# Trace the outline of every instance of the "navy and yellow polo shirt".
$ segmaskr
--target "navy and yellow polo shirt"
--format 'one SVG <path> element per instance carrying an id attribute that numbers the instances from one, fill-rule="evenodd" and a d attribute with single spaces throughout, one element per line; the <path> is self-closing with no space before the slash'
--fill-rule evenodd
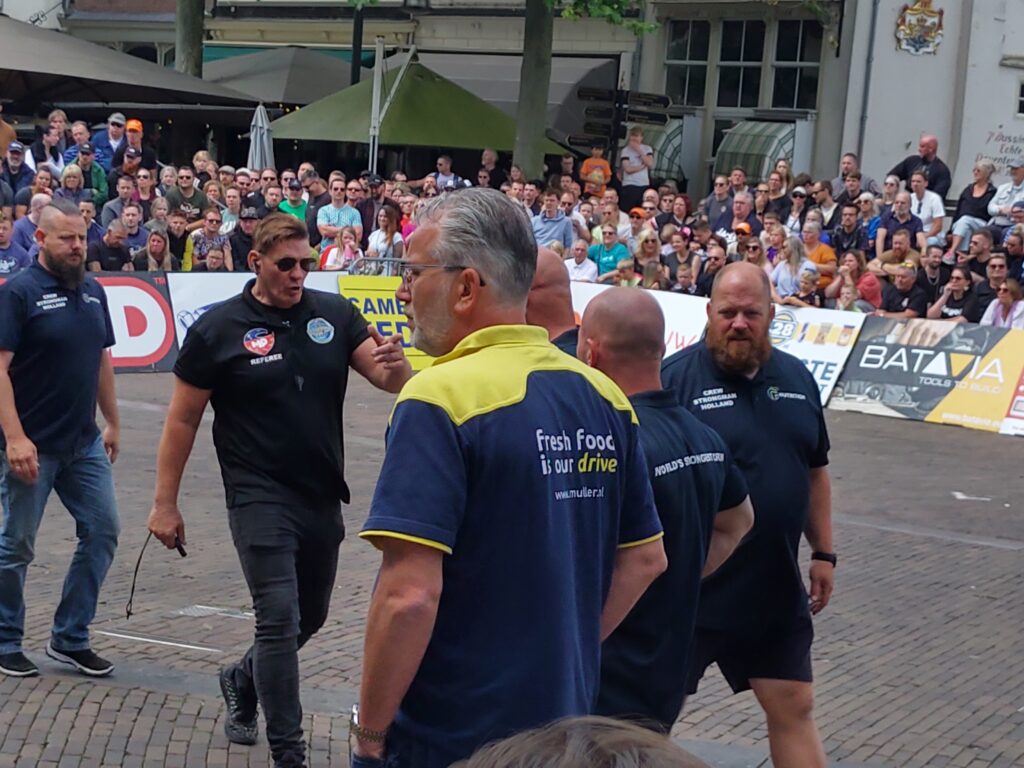
<path id="1" fill-rule="evenodd" d="M 362 536 L 373 540 L 392 536 L 446 552 L 438 617 L 426 653 L 395 722 L 407 736 L 461 759 L 485 743 L 557 718 L 589 713 L 594 705 L 599 677 L 600 617 L 610 584 L 616 549 L 657 540 L 662 534 L 637 433 L 637 420 L 629 401 L 612 381 L 549 344 L 544 328 L 495 325 L 474 333 L 407 383 L 399 396 L 389 426 L 386 457 Z"/>

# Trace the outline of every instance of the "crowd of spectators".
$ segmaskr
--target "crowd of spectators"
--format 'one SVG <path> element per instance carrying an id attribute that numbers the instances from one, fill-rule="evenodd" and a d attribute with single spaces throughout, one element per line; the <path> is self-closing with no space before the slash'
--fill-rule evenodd
<path id="1" fill-rule="evenodd" d="M 563 254 L 571 279 L 709 296 L 715 273 L 730 261 L 747 260 L 766 270 L 777 304 L 824 307 L 891 317 L 916 317 L 1024 328 L 1021 285 L 1024 280 L 1024 158 L 1010 162 L 1010 180 L 997 187 L 992 182 L 996 166 L 987 159 L 975 163 L 972 180 L 946 212 L 952 175 L 938 155 L 937 139 L 923 135 L 916 153 L 904 159 L 879 183 L 861 171 L 856 154 L 844 153 L 835 178 L 815 180 L 807 174 L 794 174 L 787 159 L 780 159 L 767 178 L 754 182 L 740 166 L 714 179 L 710 194 L 696 201 L 669 181 L 649 185 L 626 209 L 619 204 L 628 186 L 617 182 L 598 147 L 584 164 L 579 178 L 564 173 L 550 178 L 537 204 L 530 205 L 538 242 Z M 635 151 L 623 152 L 622 161 L 638 156 Z M 508 193 L 519 196 L 514 183 Z"/>
<path id="2" fill-rule="evenodd" d="M 536 240 L 562 255 L 572 279 L 708 296 L 715 273 L 729 261 L 748 260 L 766 270 L 777 303 L 1024 328 L 1024 158 L 1010 162 L 1010 179 L 996 187 L 994 163 L 983 159 L 974 164 L 972 183 L 961 192 L 950 215 L 945 211 L 952 178 L 933 136 L 922 136 L 917 153 L 906 158 L 878 183 L 861 170 L 856 154 L 843 154 L 835 178 L 816 180 L 804 173 L 795 175 L 787 158 L 780 159 L 766 179 L 752 180 L 741 166 L 715 178 L 710 193 L 696 201 L 669 180 L 660 183 L 651 176 L 653 152 L 634 127 L 619 155 L 617 176 L 598 143 L 580 165 L 567 153 L 547 179 L 528 179 L 519 167 L 502 168 L 497 152 L 485 148 L 476 174 L 458 175 L 449 156 L 437 157 L 436 170 L 420 179 L 395 170 L 386 179 L 368 170 L 353 178 L 336 169 L 322 175 L 311 162 L 284 169 L 219 166 L 205 150 L 180 167 L 160 163 L 153 148 L 143 142 L 143 123 L 114 112 L 97 131 L 55 109 L 34 143 L 9 142 L 0 172 L 0 274 L 15 272 L 30 264 L 37 249 L 33 235 L 40 210 L 54 196 L 76 201 L 88 221 L 88 267 L 97 271 L 245 271 L 255 224 L 273 210 L 305 220 L 320 269 L 365 274 L 395 274 L 421 201 L 468 186 L 487 185 L 519 201 L 532 219 Z"/>

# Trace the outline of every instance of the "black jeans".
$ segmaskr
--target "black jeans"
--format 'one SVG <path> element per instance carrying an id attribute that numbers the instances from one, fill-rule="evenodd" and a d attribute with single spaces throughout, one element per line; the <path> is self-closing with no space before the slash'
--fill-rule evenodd
<path id="1" fill-rule="evenodd" d="M 230 530 L 252 598 L 256 617 L 255 643 L 231 670 L 240 689 L 257 698 L 263 709 L 267 725 L 267 738 L 275 765 L 303 764 L 305 749 L 301 724 L 302 713 L 299 695 L 298 651 L 325 622 L 336 575 L 339 546 L 344 537 L 344 526 L 339 502 L 313 509 L 273 504 L 250 504 L 229 510 Z"/>

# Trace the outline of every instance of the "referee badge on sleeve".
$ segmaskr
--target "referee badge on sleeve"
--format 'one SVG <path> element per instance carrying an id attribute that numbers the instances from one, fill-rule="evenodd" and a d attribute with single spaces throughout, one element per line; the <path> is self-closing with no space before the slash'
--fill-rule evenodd
<path id="1" fill-rule="evenodd" d="M 323 318 L 317 317 L 308 321 L 306 328 L 307 334 L 312 341 L 319 344 L 328 344 L 334 337 L 335 329 L 333 325 Z"/>

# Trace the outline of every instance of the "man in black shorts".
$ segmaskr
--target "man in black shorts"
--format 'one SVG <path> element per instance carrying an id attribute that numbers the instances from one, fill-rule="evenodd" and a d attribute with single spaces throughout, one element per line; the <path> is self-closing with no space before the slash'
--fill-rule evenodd
<path id="1" fill-rule="evenodd" d="M 827 467 L 829 443 L 818 387 L 801 360 L 771 347 L 769 329 L 774 313 L 767 276 L 756 264 L 738 263 L 725 266 L 716 277 L 707 311 L 709 321 L 705 340 L 666 359 L 662 369 L 663 385 L 677 391 L 684 406 L 723 437 L 748 484 L 755 514 L 754 528 L 730 559 L 702 587 L 691 664 L 690 692 L 694 692 L 708 665 L 716 661 L 735 693 L 752 688 L 766 714 L 772 761 L 777 768 L 820 768 L 827 763 L 812 715 L 813 695 L 810 652 L 813 635 L 811 616 L 826 608 L 832 592 L 836 558 L 832 547 L 830 478 Z M 798 550 L 802 533 L 812 548 L 809 600 L 801 577 Z"/>
<path id="2" fill-rule="evenodd" d="M 221 671 L 220 684 L 229 710 L 224 731 L 232 743 L 253 744 L 257 736 L 256 701 L 263 707 L 274 766 L 305 766 L 297 652 L 325 622 L 336 573 L 338 549 L 345 533 L 340 503 L 350 501 L 343 473 L 342 409 L 350 367 L 380 389 L 397 393 L 412 374 L 397 335 L 384 339 L 343 296 L 303 288 L 306 275 L 315 264 L 304 223 L 285 213 L 271 213 L 256 229 L 247 262 L 255 275 L 239 295 L 210 309 L 190 328 L 174 369 L 176 381 L 157 457 L 156 491 L 148 528 L 168 549 L 185 540 L 184 524 L 177 502 L 182 474 L 208 401 L 214 408 L 213 434 L 225 486 L 230 530 L 253 601 L 256 618 L 255 643 L 241 660 Z"/>
<path id="3" fill-rule="evenodd" d="M 629 398 L 639 418 L 639 434 L 662 528 L 669 568 L 647 590 L 619 626 L 602 644 L 601 684 L 595 714 L 638 720 L 668 733 L 678 717 L 686 693 L 689 649 L 693 634 L 702 577 L 712 574 L 731 554 L 753 524 L 753 511 L 745 482 L 722 438 L 681 406 L 675 391 L 661 389 L 660 369 L 665 349 L 665 321 L 660 307 L 648 292 L 616 287 L 596 295 L 587 306 L 580 330 L 579 358 L 609 376 Z"/>

